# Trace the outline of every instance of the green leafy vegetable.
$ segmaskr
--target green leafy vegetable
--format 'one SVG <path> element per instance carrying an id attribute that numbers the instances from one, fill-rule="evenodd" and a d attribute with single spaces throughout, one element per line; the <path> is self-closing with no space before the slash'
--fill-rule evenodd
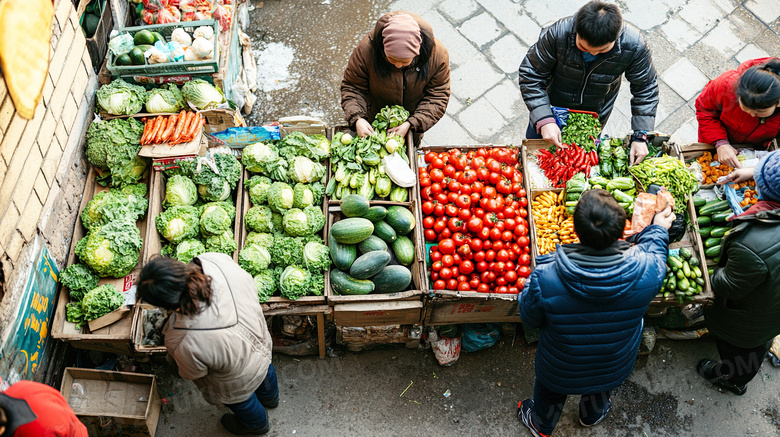
<path id="1" fill-rule="evenodd" d="M 195 79 L 189 81 L 183 85 L 181 92 L 185 100 L 201 110 L 211 108 L 215 108 L 226 101 L 222 91 L 202 79 Z"/>
<path id="2" fill-rule="evenodd" d="M 117 119 L 119 118 L 106 121 L 94 121 L 89 127 L 86 138 L 86 155 L 89 162 L 95 166 L 103 170 L 109 170 L 108 161 L 108 152 L 115 148 L 127 146 L 139 147 L 144 128 L 144 124 L 132 118 L 126 119 Z"/>
<path id="3" fill-rule="evenodd" d="M 97 104 L 98 108 L 112 115 L 130 115 L 138 113 L 142 108 L 146 98 L 146 90 L 141 86 L 128 84 L 123 79 L 119 78 L 106 85 L 101 86 L 96 93 Z"/>
<path id="4" fill-rule="evenodd" d="M 93 270 L 101 277 L 108 277 L 121 278 L 129 274 L 137 264 L 143 243 L 139 231 L 134 222 L 123 221 L 119 220 L 90 230 L 87 234 L 76 246 L 76 253 L 81 261 Z"/>
<path id="5" fill-rule="evenodd" d="M 231 228 L 235 217 L 235 207 L 228 202 L 213 202 L 203 205 L 201 209 L 200 224 L 201 234 L 205 236 L 219 235 Z"/>
<path id="6" fill-rule="evenodd" d="M 306 216 L 309 229 L 308 230 L 307 235 L 315 234 L 321 230 L 324 226 L 327 220 L 325 215 L 320 207 L 314 206 L 313 205 L 304 208 L 303 211 Z"/>
<path id="7" fill-rule="evenodd" d="M 283 216 L 283 225 L 285 233 L 291 236 L 303 236 L 309 234 L 310 228 L 308 221 L 308 217 L 306 213 L 300 209 L 296 208 L 291 209 L 286 211 Z"/>
<path id="8" fill-rule="evenodd" d="M 295 300 L 308 294 L 311 290 L 312 275 L 309 271 L 293 265 L 289 265 L 283 271 L 280 278 L 280 288 L 282 297 Z"/>
<path id="9" fill-rule="evenodd" d="M 172 252 L 169 256 L 182 262 L 187 263 L 191 262 L 193 258 L 207 252 L 204 245 L 199 239 L 186 239 L 175 246 Z"/>
<path id="10" fill-rule="evenodd" d="M 304 247 L 303 256 L 304 265 L 308 270 L 317 271 L 327 270 L 330 266 L 332 261 L 330 255 L 330 249 L 321 242 L 316 242 L 312 241 L 307 243 Z"/>
<path id="11" fill-rule="evenodd" d="M 304 239 L 300 237 L 292 237 L 279 233 L 274 233 L 274 244 L 271 250 L 271 263 L 278 266 L 286 266 L 294 264 L 301 265 L 303 260 Z"/>
<path id="12" fill-rule="evenodd" d="M 175 113 L 180 111 L 184 106 L 182 95 L 175 84 L 165 84 L 162 87 L 150 90 L 146 96 L 145 106 L 148 113 Z"/>
<path id="13" fill-rule="evenodd" d="M 166 183 L 165 198 L 163 202 L 163 207 L 178 206 L 192 206 L 198 201 L 198 194 L 196 185 L 190 178 L 183 176 L 176 175 L 169 178 Z"/>
<path id="14" fill-rule="evenodd" d="M 128 185 L 120 189 L 111 189 L 107 191 L 102 191 L 98 193 L 90 200 L 85 208 L 81 213 L 81 218 L 83 226 L 88 230 L 99 227 L 110 222 L 122 220 L 132 222 L 136 221 L 145 215 L 148 205 L 148 201 L 145 197 L 147 188 L 147 184 L 142 184 Z"/>
<path id="15" fill-rule="evenodd" d="M 289 180 L 293 182 L 305 183 L 309 183 L 321 180 L 325 175 L 326 170 L 324 166 L 304 156 L 296 156 L 293 160 L 289 168 L 288 175 Z"/>
<path id="16" fill-rule="evenodd" d="M 255 244 L 247 244 L 239 253 L 239 265 L 246 271 L 252 275 L 256 275 L 262 271 L 267 269 L 270 264 L 271 256 L 269 250 L 265 247 Z"/>
<path id="17" fill-rule="evenodd" d="M 403 106 L 397 105 L 390 107 L 384 107 L 376 116 L 372 125 L 374 129 L 383 130 L 396 127 L 404 123 L 409 118 L 410 114 Z"/>
<path id="18" fill-rule="evenodd" d="M 113 285 L 105 284 L 91 290 L 85 294 L 81 302 L 68 304 L 67 313 L 66 315 L 69 322 L 76 323 L 79 329 L 84 323 L 101 317 L 121 307 L 124 303 L 124 297 Z"/>
<path id="19" fill-rule="evenodd" d="M 269 178 L 263 176 L 255 175 L 244 182 L 245 189 L 249 192 L 250 200 L 253 205 L 261 205 L 267 203 L 267 195 L 272 182 Z"/>
<path id="20" fill-rule="evenodd" d="M 107 151 L 106 161 L 110 174 L 111 186 L 120 188 L 129 185 L 138 183 L 142 178 L 148 166 L 149 160 L 137 155 L 141 145 L 134 145 L 127 144 L 112 148 Z"/>
<path id="21" fill-rule="evenodd" d="M 233 256 L 232 255 L 237 248 L 237 243 L 232 229 L 228 229 L 223 233 L 219 235 L 206 237 L 205 246 L 207 252 L 218 252 Z"/>
<path id="22" fill-rule="evenodd" d="M 273 270 L 264 270 L 253 277 L 256 286 L 259 300 L 261 303 L 266 302 L 275 294 L 278 288 L 277 284 L 279 279 L 275 277 Z"/>
<path id="23" fill-rule="evenodd" d="M 281 231 L 282 229 L 276 229 L 273 224 L 272 219 L 272 215 L 273 213 L 269 207 L 264 205 L 257 205 L 252 207 L 245 213 L 245 224 L 248 229 L 255 232 L 265 233 L 269 233 L 275 230 Z"/>
<path id="24" fill-rule="evenodd" d="M 294 201 L 294 191 L 291 186 L 283 182 L 274 182 L 271 186 L 267 195 L 269 207 L 275 212 L 281 213 L 293 207 Z"/>
<path id="25" fill-rule="evenodd" d="M 274 236 L 270 233 L 264 233 L 256 232 L 252 231 L 247 234 L 245 245 L 256 244 L 270 249 L 273 245 L 274 241 Z"/>
<path id="26" fill-rule="evenodd" d="M 301 209 L 306 207 L 312 205 L 314 201 L 314 194 L 310 187 L 310 185 L 306 184 L 298 183 L 293 187 L 294 193 L 294 200 L 293 207 Z"/>
<path id="27" fill-rule="evenodd" d="M 76 263 L 69 266 L 60 274 L 60 281 L 63 286 L 68 288 L 71 301 L 80 301 L 86 292 L 97 287 L 99 279 L 99 276 L 93 272 L 90 268 L 85 265 L 80 263 Z"/>
<path id="28" fill-rule="evenodd" d="M 184 240 L 197 238 L 199 231 L 199 219 L 200 215 L 198 209 L 193 206 L 174 206 L 165 210 L 155 218 L 156 230 L 167 240 L 172 243 L 177 244 Z"/>

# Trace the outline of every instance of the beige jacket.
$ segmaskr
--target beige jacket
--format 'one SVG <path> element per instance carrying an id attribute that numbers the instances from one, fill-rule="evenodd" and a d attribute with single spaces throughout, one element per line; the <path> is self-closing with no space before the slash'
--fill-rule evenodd
<path id="1" fill-rule="evenodd" d="M 207 253 L 197 257 L 200 261 L 205 274 L 211 277 L 213 293 L 210 305 L 194 316 L 184 316 L 174 311 L 163 330 L 168 355 L 175 360 L 182 378 L 193 381 L 210 404 L 231 404 L 245 401 L 260 385 L 265 377 L 272 358 L 272 342 L 258 298 L 253 278 L 236 264 L 228 255 L 217 253 Z"/>

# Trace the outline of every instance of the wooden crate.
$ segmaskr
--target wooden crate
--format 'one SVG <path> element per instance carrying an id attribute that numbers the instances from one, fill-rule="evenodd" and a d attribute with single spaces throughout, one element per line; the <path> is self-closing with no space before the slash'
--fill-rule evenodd
<path id="1" fill-rule="evenodd" d="M 436 325 L 470 323 L 496 323 L 500 322 L 515 323 L 520 323 L 519 310 L 517 301 L 519 294 L 504 294 L 469 292 L 445 291 L 432 291 L 426 302 L 426 312 L 424 319 L 424 325 Z"/>
<path id="2" fill-rule="evenodd" d="M 75 323 L 68 322 L 66 317 L 67 305 L 70 299 L 67 287 L 61 286 L 51 330 L 53 337 L 69 343 L 75 348 L 101 351 L 122 354 L 132 354 L 131 334 L 132 328 L 132 312 L 128 312 L 119 320 L 105 327 L 91 332 L 87 325 L 77 328 Z M 80 214 L 97 192 L 109 190 L 96 183 L 97 170 L 91 165 L 87 177 L 83 197 L 79 208 L 72 239 L 67 265 L 71 265 L 79 262 L 75 253 L 76 243 L 85 236 L 87 232 L 82 223 Z M 146 259 L 147 243 L 147 230 L 150 207 L 145 217 L 138 221 L 137 225 L 144 244 L 137 264 L 130 274 L 123 278 L 101 278 L 98 285 L 110 284 L 115 286 L 120 292 L 125 293 L 133 289 Z M 141 182 L 149 183 L 149 177 Z"/>
<path id="3" fill-rule="evenodd" d="M 107 436 L 154 437 L 160 416 L 161 406 L 155 375 L 76 368 L 66 368 L 62 382 L 60 391 L 81 422 L 85 425 L 90 436 Z"/>
<path id="4" fill-rule="evenodd" d="M 264 310 L 277 309 L 282 309 L 295 306 L 306 305 L 324 305 L 326 302 L 326 297 L 324 293 L 322 296 L 304 296 L 294 301 L 280 296 L 272 296 L 268 301 L 263 303 Z M 237 211 L 236 221 L 237 235 L 240 235 L 238 242 L 240 247 L 236 253 L 236 261 L 238 258 L 238 252 L 244 247 L 249 230 L 244 225 L 244 218 L 248 210 L 253 206 L 250 199 L 248 190 L 241 190 L 242 203 L 242 209 L 240 215 Z M 327 221 L 321 232 L 323 240 L 323 244 L 327 245 Z M 253 176 L 244 168 L 242 183 Z M 327 216 L 327 200 L 323 199 L 323 213 Z M 325 272 L 325 288 L 327 292 L 327 273 Z M 324 164 L 327 165 L 327 160 Z"/>
<path id="5" fill-rule="evenodd" d="M 146 248 L 144 261 L 144 265 L 153 258 L 161 254 L 164 242 L 162 237 L 157 230 L 155 218 L 163 211 L 163 203 L 165 196 L 165 179 L 162 171 L 153 171 L 151 191 L 149 202 L 148 227 L 146 234 Z M 236 209 L 236 215 L 233 230 L 237 244 L 240 244 L 239 234 L 241 230 L 239 222 L 243 199 L 241 195 L 243 192 L 243 178 L 240 178 L 232 194 L 232 199 Z M 238 248 L 232 255 L 233 259 L 237 262 L 238 258 Z"/>
<path id="6" fill-rule="evenodd" d="M 409 208 L 415 217 L 416 224 L 409 237 L 415 244 L 415 258 L 410 268 L 412 275 L 412 282 L 409 290 L 395 293 L 389 293 L 358 295 L 336 295 L 330 286 L 329 273 L 326 277 L 326 295 L 329 304 L 333 306 L 334 320 L 338 326 L 377 326 L 403 324 L 417 324 L 421 321 L 426 282 L 424 282 L 424 246 L 422 238 L 420 212 L 415 199 L 407 207 L 406 202 L 370 201 L 371 206 L 390 206 L 395 205 Z M 340 206 L 329 206 L 329 213 L 328 230 L 336 222 L 341 219 Z"/>
<path id="7" fill-rule="evenodd" d="M 412 200 L 415 196 L 415 192 L 419 190 L 419 185 L 416 185 L 408 189 L 408 198 L 407 202 L 395 202 L 388 200 L 372 200 L 372 204 L 385 206 L 390 205 L 399 205 L 410 206 Z M 411 169 L 415 171 L 414 156 L 414 149 L 415 149 L 412 132 L 408 132 L 405 139 L 405 143 L 407 150 L 407 157 L 409 161 Z M 355 137 L 357 136 L 356 132 L 351 130 L 348 126 L 340 125 L 333 128 L 329 131 L 329 136 L 331 140 L 334 137 L 335 133 L 340 132 L 349 133 Z M 341 201 L 337 199 L 328 199 L 329 205 L 340 205 Z M 332 178 L 333 174 L 332 169 L 328 165 L 328 179 Z"/>
<path id="8" fill-rule="evenodd" d="M 166 309 L 149 304 L 145 302 L 140 302 L 135 305 L 132 321 L 132 330 L 133 348 L 136 353 L 143 354 L 163 354 L 167 353 L 167 349 L 164 345 L 156 346 L 147 346 L 142 344 L 143 334 L 144 334 L 143 325 L 144 317 L 147 310 L 152 309 L 157 309 L 167 313 Z"/>
<path id="9" fill-rule="evenodd" d="M 323 135 L 327 137 L 329 130 L 326 123 L 318 119 L 311 117 L 300 115 L 280 118 L 278 121 L 280 125 L 280 135 L 283 138 L 290 133 L 295 132 L 301 132 L 308 136 L 317 135 Z"/>

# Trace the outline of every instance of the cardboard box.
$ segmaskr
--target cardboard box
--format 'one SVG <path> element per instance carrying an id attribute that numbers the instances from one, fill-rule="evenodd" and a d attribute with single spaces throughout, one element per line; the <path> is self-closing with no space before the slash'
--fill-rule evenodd
<path id="1" fill-rule="evenodd" d="M 143 345 L 142 342 L 144 334 L 143 324 L 146 311 L 152 309 L 156 309 L 167 313 L 167 310 L 144 302 L 140 302 L 135 305 L 135 311 L 133 312 L 132 335 L 134 352 L 145 354 L 163 354 L 167 353 L 167 349 L 164 345 L 152 346 Z"/>
<path id="2" fill-rule="evenodd" d="M 280 125 L 282 138 L 292 132 L 298 131 L 310 136 L 319 134 L 327 136 L 328 128 L 326 123 L 316 118 L 300 115 L 280 118 L 278 121 Z"/>
<path id="3" fill-rule="evenodd" d="M 373 326 L 393 325 L 398 324 L 420 324 L 423 305 L 422 300 L 415 300 L 413 301 L 398 301 L 372 302 L 345 304 L 336 304 L 334 307 L 334 321 L 337 326 L 348 326 L 352 327 Z"/>
<path id="4" fill-rule="evenodd" d="M 437 291 L 426 302 L 426 313 L 424 319 L 425 325 L 436 325 L 470 323 L 496 323 L 500 322 L 515 323 L 520 323 L 517 294 L 502 294 L 467 292 Z"/>
<path id="5" fill-rule="evenodd" d="M 121 354 L 132 353 L 131 336 L 132 318 L 125 315 L 106 325 L 103 323 L 115 317 L 120 313 L 106 315 L 103 321 L 98 321 L 94 325 L 96 329 L 89 329 L 88 324 L 76 329 L 76 324 L 67 321 L 66 313 L 69 300 L 69 290 L 65 287 L 60 287 L 59 296 L 52 325 L 52 336 L 68 343 L 77 348 L 102 351 Z M 95 178 L 97 174 L 96 168 L 90 165 L 90 171 L 87 175 L 83 198 L 79 208 L 67 264 L 70 265 L 78 262 L 75 252 L 75 244 L 88 233 L 81 222 L 80 214 L 97 192 L 109 190 L 97 184 Z M 139 262 L 130 274 L 123 278 L 103 278 L 99 281 L 99 285 L 109 284 L 113 285 L 124 294 L 130 292 L 134 293 L 135 284 L 144 265 L 145 253 L 147 249 L 147 220 L 151 211 L 147 210 L 147 215 L 136 223 L 138 227 L 144 246 L 139 257 Z M 143 182 L 149 184 L 148 176 Z M 151 198 L 149 205 L 151 210 Z"/>
<path id="6" fill-rule="evenodd" d="M 75 368 L 66 368 L 60 391 L 78 418 L 86 426 L 90 436 L 107 436 L 154 437 L 160 416 L 161 404 L 154 375 Z"/>

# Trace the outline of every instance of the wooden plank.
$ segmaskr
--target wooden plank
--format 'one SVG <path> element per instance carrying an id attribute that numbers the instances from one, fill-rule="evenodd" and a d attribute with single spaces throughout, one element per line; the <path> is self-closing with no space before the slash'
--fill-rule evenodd
<path id="1" fill-rule="evenodd" d="M 421 300 L 409 301 L 369 302 L 344 304 L 336 304 L 334 307 L 334 321 L 337 326 L 376 326 L 414 324 L 420 324 L 422 312 L 423 305 Z"/>
<path id="2" fill-rule="evenodd" d="M 520 323 L 517 295 L 503 294 L 494 294 L 471 292 L 459 292 L 443 291 L 436 294 L 428 300 L 428 310 L 424 320 L 424 325 L 435 325 L 469 323 L 486 323 L 497 322 Z"/>

